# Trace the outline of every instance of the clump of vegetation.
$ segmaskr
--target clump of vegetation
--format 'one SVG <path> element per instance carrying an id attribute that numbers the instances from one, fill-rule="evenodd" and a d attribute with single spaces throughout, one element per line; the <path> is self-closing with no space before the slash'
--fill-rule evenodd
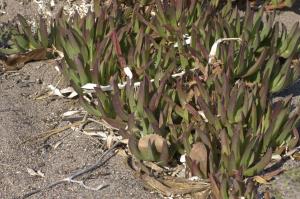
<path id="1" fill-rule="evenodd" d="M 33 31 L 33 27 L 27 22 L 23 16 L 19 15 L 18 16 L 18 20 L 20 23 L 20 25 L 16 27 L 16 28 L 12 30 L 11 39 L 12 45 L 10 45 L 8 49 L 5 49 L 8 53 L 9 54 L 21 52 L 25 52 L 31 50 L 38 49 L 42 49 L 52 48 L 53 45 L 55 45 L 55 40 L 54 35 L 56 34 L 55 32 L 55 28 L 53 22 L 49 27 L 41 16 L 40 18 L 38 27 L 35 32 L 31 32 Z"/>
<path id="2" fill-rule="evenodd" d="M 295 0 L 267 0 L 263 1 L 259 1 L 259 3 L 261 3 L 265 4 L 267 10 L 268 9 L 278 9 L 288 7 L 292 7 L 295 2 Z M 224 3 L 229 2 L 235 2 L 239 4 L 242 4 L 248 1 L 243 1 L 239 0 L 235 1 L 229 0 L 213 0 L 209 2 L 214 6 L 222 6 Z M 257 0 L 249 0 L 252 5 L 255 6 L 257 4 Z"/>
<path id="3" fill-rule="evenodd" d="M 248 186 L 253 186 L 248 180 L 245 184 L 240 180 L 259 174 L 270 162 L 273 153 L 281 154 L 287 148 L 291 149 L 297 145 L 298 141 L 298 135 L 297 128 L 299 124 L 299 114 L 289 117 L 292 108 L 290 104 L 290 98 L 283 101 L 279 101 L 274 104 L 269 100 L 268 91 L 268 80 L 264 81 L 263 85 L 256 85 L 249 87 L 242 80 L 233 85 L 229 83 L 228 77 L 225 73 L 221 73 L 219 77 L 215 77 L 205 82 L 196 77 L 196 82 L 193 89 L 195 94 L 193 104 L 188 105 L 188 110 L 193 116 L 191 120 L 197 121 L 184 137 L 185 146 L 187 153 L 187 163 L 193 175 L 198 175 L 215 180 L 217 186 L 213 193 L 216 198 L 232 198 L 244 196 L 248 198 L 256 198 L 255 194 L 251 196 L 244 192 Z M 203 111 L 205 117 L 199 117 L 199 111 Z M 206 84 L 211 80 L 211 84 Z"/>
<path id="4" fill-rule="evenodd" d="M 251 177 L 260 174 L 270 162 L 272 154 L 282 154 L 284 150 L 294 148 L 299 142 L 297 128 L 299 124 L 299 114 L 290 116 L 291 109 L 290 98 L 273 103 L 272 94 L 281 91 L 299 78 L 299 62 L 292 62 L 299 53 L 300 31 L 297 23 L 288 34 L 285 26 L 274 21 L 274 15 L 267 15 L 266 22 L 262 22 L 263 10 L 252 12 L 249 5 L 243 17 L 229 1 L 221 10 L 204 2 L 192 1 L 156 1 L 116 1 L 111 5 L 101 5 L 96 2 L 93 12 L 89 11 L 83 18 L 76 14 L 69 19 L 61 13 L 48 27 L 42 19 L 36 34 L 32 33 L 25 19 L 20 16 L 21 28 L 14 38 L 15 46 L 20 52 L 42 48 L 54 48 L 62 53 L 65 61 L 61 66 L 63 73 L 79 95 L 80 101 L 87 111 L 118 129 L 120 134 L 129 139 L 129 149 L 134 156 L 141 161 L 149 161 L 164 165 L 178 164 L 178 157 L 185 155 L 188 169 L 188 176 L 198 176 L 210 180 L 212 187 L 212 197 L 219 198 L 256 197 L 256 189 Z M 87 84 L 92 84 L 93 90 L 88 92 L 85 88 Z"/>

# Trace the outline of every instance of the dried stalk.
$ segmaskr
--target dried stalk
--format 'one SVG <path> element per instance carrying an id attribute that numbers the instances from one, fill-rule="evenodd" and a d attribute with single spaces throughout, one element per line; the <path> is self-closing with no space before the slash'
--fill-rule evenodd
<path id="1" fill-rule="evenodd" d="M 111 158 L 116 154 L 115 151 L 116 147 L 120 144 L 120 142 L 116 142 L 113 146 L 102 154 L 99 159 L 95 164 L 88 167 L 84 169 L 78 171 L 74 174 L 70 176 L 52 183 L 51 184 L 36 190 L 28 193 L 21 197 L 21 199 L 24 199 L 29 197 L 33 195 L 41 192 L 54 187 L 54 186 L 65 183 L 75 183 L 85 188 L 86 189 L 96 191 L 100 190 L 108 186 L 107 184 L 100 184 L 100 185 L 96 187 L 92 187 L 85 185 L 83 181 L 74 180 L 74 178 L 76 178 L 86 173 L 90 172 L 103 165 Z M 104 157 L 108 156 L 107 157 L 107 158 Z"/>
<path id="2" fill-rule="evenodd" d="M 49 131 L 44 132 L 26 140 L 21 143 L 20 145 L 24 144 L 28 142 L 33 142 L 33 141 L 37 142 L 35 141 L 42 139 L 47 139 L 52 136 L 60 133 L 70 128 L 83 125 L 88 121 L 81 120 L 83 121 L 76 122 L 72 124 L 64 126 L 60 128 L 53 129 Z"/>

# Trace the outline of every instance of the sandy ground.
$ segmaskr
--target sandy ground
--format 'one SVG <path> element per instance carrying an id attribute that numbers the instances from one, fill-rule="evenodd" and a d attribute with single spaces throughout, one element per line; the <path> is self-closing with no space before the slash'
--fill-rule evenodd
<path id="1" fill-rule="evenodd" d="M 94 164 L 102 153 L 102 143 L 98 140 L 72 130 L 67 131 L 44 142 L 21 144 L 24 140 L 54 127 L 57 125 L 62 126 L 67 125 L 60 120 L 60 115 L 64 112 L 79 105 L 72 100 L 70 101 L 54 98 L 50 98 L 43 100 L 34 100 L 35 93 L 41 90 L 46 84 L 54 84 L 59 80 L 52 61 L 27 64 L 19 73 L 6 77 L 2 76 L 0 82 L 0 182 L 0 198 L 14 198 L 44 185 L 46 185 L 69 175 L 82 168 Z M 72 184 L 60 185 L 35 196 L 31 198 L 141 198 L 157 198 L 158 196 L 150 193 L 144 189 L 140 181 L 134 177 L 134 173 L 127 166 L 126 159 L 120 156 L 115 156 L 104 165 L 94 172 L 84 175 L 82 179 L 86 180 L 87 184 L 97 186 L 95 185 L 104 184 L 110 185 L 101 191 L 91 191 Z M 27 168 L 41 171 L 46 177 L 32 176 L 28 173 Z M 40 75 L 47 73 L 44 77 Z M 37 78 L 41 80 L 36 82 Z"/>
<path id="2" fill-rule="evenodd" d="M 298 0 L 294 3 L 296 4 L 290 9 L 288 9 L 281 11 L 279 11 L 279 15 L 277 16 L 277 20 L 281 21 L 282 22 L 286 25 L 288 29 L 292 29 L 291 28 L 295 22 L 300 22 L 300 1 Z"/>
<path id="3" fill-rule="evenodd" d="M 59 81 L 58 73 L 54 70 L 55 62 L 51 61 L 29 63 L 17 73 L 0 76 L 0 198 L 16 198 L 28 192 L 70 175 L 79 169 L 83 168 L 96 162 L 102 152 L 102 142 L 72 130 L 67 131 L 44 142 L 21 144 L 24 140 L 40 133 L 58 126 L 63 126 L 67 124 L 61 121 L 61 113 L 79 106 L 75 100 L 58 99 L 52 97 L 41 100 L 34 100 L 35 96 L 49 84 L 55 84 Z M 159 198 L 158 194 L 153 194 L 148 190 L 144 189 L 142 183 L 127 166 L 126 159 L 121 156 L 115 156 L 104 165 L 93 172 L 85 175 L 79 179 L 86 180 L 87 184 L 95 186 L 104 183 L 110 186 L 100 191 L 92 191 L 73 184 L 63 184 L 31 197 L 32 198 L 147 198 Z M 290 171 L 278 176 L 268 186 L 277 198 L 300 198 L 300 168 L 299 162 L 289 161 L 282 166 Z M 17 13 L 28 17 L 37 15 L 35 4 L 31 3 L 20 4 L 21 0 L 0 0 L 0 10 L 2 2 L 6 2 L 5 13 L 0 16 L 0 23 L 13 20 Z M 282 11 L 276 18 L 285 23 L 290 30 L 293 23 L 300 21 L 300 1 L 293 9 Z M 295 102 L 299 98 L 300 90 L 300 83 L 285 91 L 285 95 L 292 92 L 295 96 Z M 37 171 L 41 171 L 46 177 L 32 176 L 28 173 L 28 168 Z"/>

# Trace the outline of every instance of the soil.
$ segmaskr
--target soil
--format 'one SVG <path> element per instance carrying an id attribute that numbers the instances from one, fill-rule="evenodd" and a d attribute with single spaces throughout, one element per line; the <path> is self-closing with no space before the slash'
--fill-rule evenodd
<path id="1" fill-rule="evenodd" d="M 61 116 L 65 111 L 78 109 L 79 105 L 76 100 L 71 100 L 55 97 L 48 97 L 44 99 L 35 99 L 50 84 L 55 85 L 59 82 L 58 87 L 66 87 L 59 74 L 55 69 L 55 61 L 49 60 L 26 64 L 21 70 L 15 73 L 0 75 L 0 194 L 0 198 L 17 198 L 31 191 L 44 186 L 68 176 L 78 170 L 95 163 L 103 152 L 103 142 L 83 134 L 78 131 L 70 129 L 45 141 L 23 143 L 24 141 L 50 129 L 61 127 L 69 124 L 62 120 Z M 78 180 L 84 180 L 90 187 L 105 183 L 109 186 L 99 191 L 88 190 L 75 184 L 62 184 L 30 197 L 31 198 L 154 198 L 161 198 L 158 194 L 154 194 L 144 188 L 142 183 L 128 167 L 124 156 L 117 155 L 93 172 L 84 175 Z M 278 176 L 267 186 L 276 198 L 300 198 L 300 163 L 290 160 L 282 166 L 289 171 Z M 37 16 L 37 6 L 35 2 L 24 0 L 0 0 L 0 23 L 5 23 L 13 20 L 17 14 L 22 14 L 28 18 Z M 290 30 L 293 23 L 300 20 L 300 2 L 298 2 L 293 9 L 283 11 L 278 15 L 277 19 L 285 23 Z M 294 101 L 298 103 L 300 87 L 296 84 L 293 88 L 287 89 L 283 95 L 290 93 L 295 94 Z M 45 176 L 32 176 L 27 169 L 41 172 Z"/>
<path id="2" fill-rule="evenodd" d="M 49 97 L 43 100 L 33 100 L 38 91 L 42 91 L 46 85 L 51 84 L 55 85 L 59 80 L 58 72 L 54 68 L 54 62 L 52 61 L 29 63 L 17 73 L 1 77 L 0 84 L 0 169 L 0 198 L 15 198 L 35 189 L 49 184 L 65 177 L 86 166 L 94 164 L 103 151 L 101 148 L 103 143 L 99 141 L 74 130 L 69 130 L 44 142 L 30 142 L 22 144 L 25 140 L 49 129 L 67 125 L 66 122 L 61 121 L 61 114 L 69 110 L 79 106 L 76 101 L 72 100 L 59 99 L 56 97 Z M 108 184 L 109 186 L 100 191 L 90 191 L 76 185 L 70 184 L 59 185 L 40 194 L 36 194 L 31 198 L 141 198 L 157 198 L 158 196 L 150 193 L 144 189 L 141 182 L 134 177 L 134 173 L 127 166 L 125 158 L 121 156 L 115 156 L 96 171 L 83 176 L 83 179 L 90 185 Z M 46 177 L 32 176 L 27 171 L 28 168 L 37 171 L 41 171 Z"/>

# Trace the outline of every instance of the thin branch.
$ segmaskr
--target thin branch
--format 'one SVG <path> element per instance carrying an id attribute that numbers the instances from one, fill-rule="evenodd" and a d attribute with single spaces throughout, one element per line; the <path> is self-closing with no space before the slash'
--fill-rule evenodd
<path id="1" fill-rule="evenodd" d="M 85 113 L 85 114 L 81 122 L 82 122 L 79 126 L 78 131 L 82 131 L 83 127 L 87 124 L 88 113 Z"/>
<path id="2" fill-rule="evenodd" d="M 28 193 L 21 197 L 23 199 L 28 198 L 28 197 L 41 192 L 45 190 L 49 189 L 57 185 L 65 183 L 75 183 L 85 188 L 86 189 L 93 190 L 95 191 L 100 190 L 108 186 L 107 184 L 100 184 L 99 186 L 95 187 L 90 187 L 86 185 L 85 185 L 83 181 L 74 180 L 74 178 L 76 178 L 86 173 L 90 172 L 103 165 L 111 158 L 116 154 L 115 151 L 116 147 L 120 144 L 120 142 L 116 142 L 113 146 L 102 154 L 99 159 L 96 163 L 84 169 L 78 171 L 70 176 L 63 179 L 57 181 L 51 184 L 36 190 Z"/>
<path id="3" fill-rule="evenodd" d="M 118 130 L 120 129 L 113 127 L 105 121 L 103 120 L 99 121 L 92 118 L 88 118 L 87 120 L 101 125 L 107 128 L 107 129 Z"/>
<path id="4" fill-rule="evenodd" d="M 287 152 L 283 157 L 284 158 L 290 157 L 291 156 L 295 153 L 299 151 L 300 151 L 300 146 L 297 147 Z"/>
<path id="5" fill-rule="evenodd" d="M 287 152 L 287 153 L 282 156 L 282 158 L 277 161 L 273 163 L 271 163 L 271 165 L 266 169 L 268 170 L 272 170 L 277 169 L 283 165 L 287 160 L 291 158 L 293 154 L 299 152 L 300 150 L 300 146 L 299 146 L 295 148 Z"/>
<path id="6" fill-rule="evenodd" d="M 52 136 L 60 133 L 70 128 L 78 126 L 83 125 L 87 122 L 83 120 L 84 121 L 79 121 L 62 127 L 50 130 L 37 135 L 24 141 L 18 145 L 26 144 L 25 143 L 34 141 L 36 142 L 38 140 L 43 139 L 47 139 Z"/>

